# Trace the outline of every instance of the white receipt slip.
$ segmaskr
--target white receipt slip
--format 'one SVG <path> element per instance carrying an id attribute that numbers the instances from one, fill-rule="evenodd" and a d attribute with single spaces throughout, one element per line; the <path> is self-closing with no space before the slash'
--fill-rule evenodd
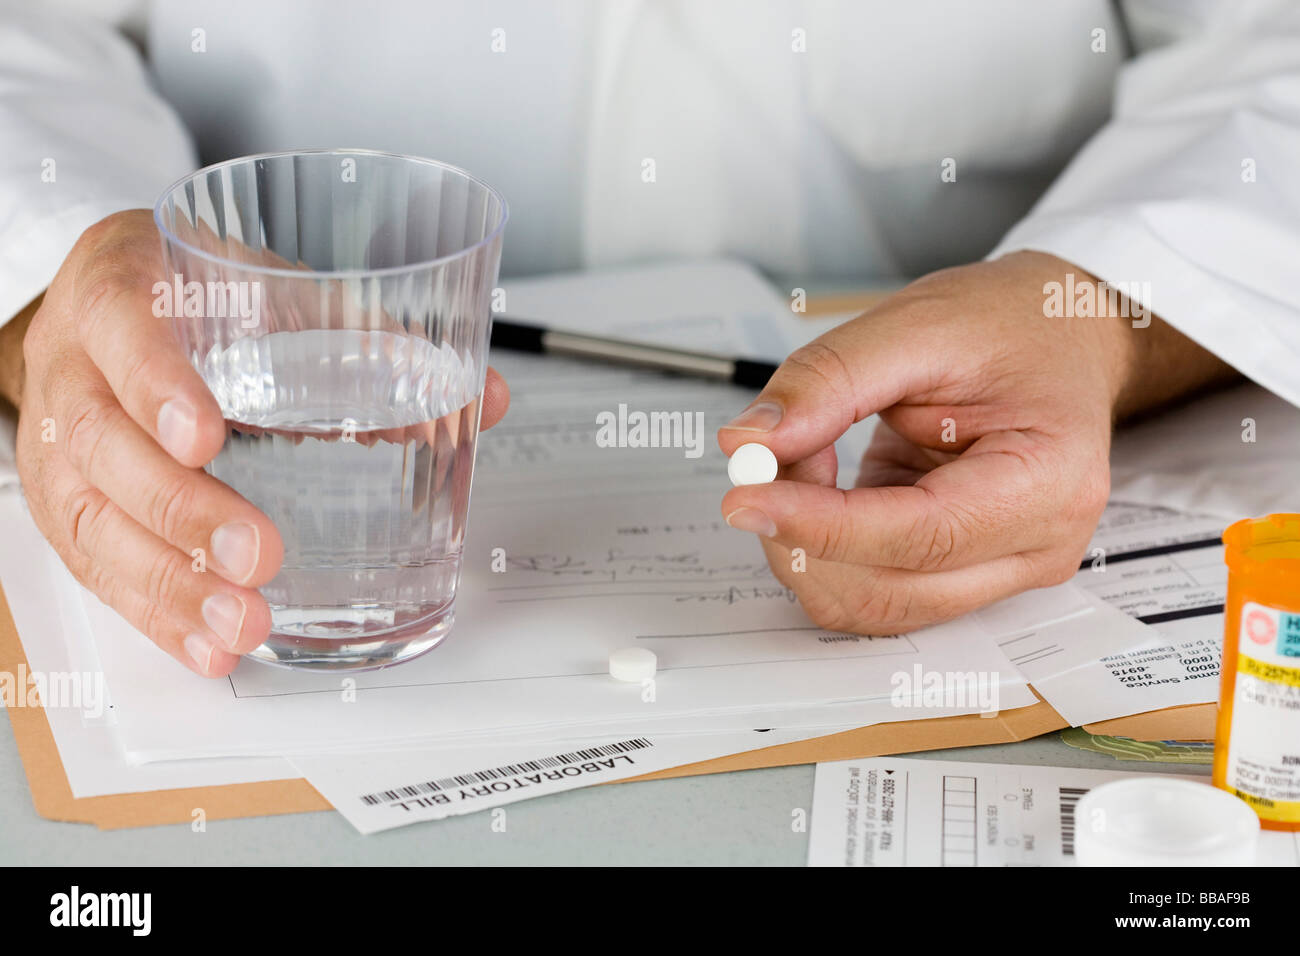
<path id="1" fill-rule="evenodd" d="M 1153 775 L 1121 771 L 882 757 L 817 764 L 808 861 L 811 866 L 869 866 L 892 867 L 935 866 L 1075 866 L 1076 806 L 1090 789 L 1106 782 Z M 1260 834 L 1258 866 L 1300 866 L 1300 846 L 1295 833 L 1267 831 Z M 1197 780 L 1209 787 L 1208 777 L 1178 774 L 1180 780 Z"/>

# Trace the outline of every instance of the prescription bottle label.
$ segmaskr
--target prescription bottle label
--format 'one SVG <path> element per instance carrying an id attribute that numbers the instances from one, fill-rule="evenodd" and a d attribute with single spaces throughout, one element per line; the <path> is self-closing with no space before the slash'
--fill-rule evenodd
<path id="1" fill-rule="evenodd" d="M 1246 601 L 1241 613 L 1232 724 L 1229 742 L 1226 781 L 1228 788 L 1264 816 L 1278 821 L 1300 822 L 1300 615 Z"/>

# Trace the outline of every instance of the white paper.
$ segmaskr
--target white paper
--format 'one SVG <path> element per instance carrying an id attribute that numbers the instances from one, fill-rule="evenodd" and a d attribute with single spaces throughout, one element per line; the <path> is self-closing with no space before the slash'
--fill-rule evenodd
<path id="1" fill-rule="evenodd" d="M 1113 503 L 1107 510 L 1093 540 L 1092 554 L 1074 580 L 1076 584 L 1123 613 L 1149 633 L 1148 640 L 1121 652 L 1110 653 L 1059 678 L 1036 681 L 1035 686 L 1054 707 L 1076 725 L 1176 706 L 1214 702 L 1218 698 L 1226 575 L 1221 541 L 1222 520 L 1212 516 L 1184 514 L 1160 507 Z"/>
<path id="2" fill-rule="evenodd" d="M 1003 707 L 1032 702 L 1021 676 L 991 649 L 986 628 L 971 619 L 905 638 L 857 639 L 817 631 L 771 576 L 754 541 L 723 526 L 716 505 L 727 483 L 712 431 L 749 400 L 750 393 L 696 381 L 562 360 L 493 355 L 514 387 L 514 408 L 506 421 L 482 438 L 457 626 L 445 646 L 417 662 L 379 673 L 326 677 L 285 672 L 245 663 L 228 682 L 203 681 L 185 673 L 91 597 L 85 603 L 117 702 L 123 743 L 133 761 L 212 755 L 334 750 L 359 744 L 475 746 L 505 736 L 516 742 L 583 739 L 594 734 L 747 732 L 756 723 L 794 730 L 973 711 L 956 707 L 903 712 L 889 699 L 889 678 L 915 668 L 996 673 Z M 804 329 L 783 301 L 743 266 L 717 263 L 510 284 L 507 314 L 684 345 L 779 358 Z M 593 440 L 596 414 L 619 406 L 703 414 L 706 424 L 698 458 L 681 449 L 600 449 Z M 662 667 L 653 704 L 641 702 L 638 688 L 615 687 L 603 673 L 608 651 L 629 642 L 655 647 Z M 1035 625 L 1030 594 L 982 616 L 1022 628 Z M 1076 665 L 1086 644 L 1081 640 L 1057 645 L 1073 654 L 1050 665 Z M 504 576 L 490 572 L 492 549 L 501 547 L 511 560 Z"/>
<path id="3" fill-rule="evenodd" d="M 670 736 L 641 736 L 583 741 L 577 746 L 542 745 L 476 748 L 472 750 L 388 751 L 292 757 L 293 766 L 361 833 L 368 834 L 420 822 L 480 811 L 550 794 L 639 775 L 704 760 L 795 741 L 851 728 L 828 728 L 814 734 L 775 730 L 716 735 Z"/>
<path id="4" fill-rule="evenodd" d="M 1034 684 L 1046 699 L 1075 726 L 1172 707 L 1215 702 L 1218 696 L 1222 629 L 1206 623 L 1207 618 L 1161 624 L 1150 643 L 1122 654 L 1112 655 L 1062 676 Z"/>
<path id="5" fill-rule="evenodd" d="M 1214 516 L 1178 512 L 1168 508 L 1114 503 L 1107 508 L 1094 535 L 1088 557 L 1073 581 L 1141 622 L 1154 625 L 1170 620 L 1221 614 L 1226 590 L 1227 573 L 1221 540 L 1223 521 Z"/>
<path id="6" fill-rule="evenodd" d="M 777 362 L 803 341 L 804 319 L 749 265 L 738 260 L 710 259 L 673 262 L 649 267 L 618 268 L 550 275 L 534 279 L 517 279 L 503 283 L 505 298 L 502 316 L 560 329 Z"/>
<path id="7" fill-rule="evenodd" d="M 688 718 L 694 730 L 737 729 L 737 721 L 785 726 L 780 702 L 825 724 L 828 716 L 816 713 L 823 701 L 859 701 L 865 705 L 850 722 L 872 723 L 872 708 L 883 721 L 945 715 L 935 708 L 897 708 L 891 703 L 892 675 L 919 665 L 926 671 L 1001 673 L 1009 668 L 994 644 L 958 625 L 900 639 L 870 642 L 865 655 L 795 659 L 736 665 L 680 663 L 685 660 L 707 661 L 719 646 L 714 642 L 665 652 L 652 701 L 644 701 L 642 687 L 617 683 L 596 668 L 611 648 L 630 642 L 631 633 L 584 632 L 581 639 L 607 642 L 584 674 L 454 681 L 448 665 L 429 669 L 419 661 L 403 666 L 405 683 L 368 682 L 366 674 L 332 679 L 309 675 L 295 687 L 282 685 L 277 671 L 237 682 L 205 682 L 182 673 L 168 676 L 161 654 L 129 633 L 113 643 L 118 672 L 105 661 L 127 748 L 135 759 L 165 759 L 196 754 L 285 753 L 379 743 L 445 742 L 465 735 L 536 731 L 556 738 L 654 731 L 665 718 Z M 496 647 L 467 648 L 462 666 L 470 673 L 499 652 Z M 540 641 L 558 639 L 531 629 L 528 634 Z M 888 643 L 897 648 L 886 653 L 869 652 Z M 156 679 L 151 687 L 145 677 L 151 666 Z M 557 647 L 556 661 L 563 664 L 565 651 Z M 765 641 L 755 643 L 765 655 Z"/>
<path id="8" fill-rule="evenodd" d="M 1253 383 L 1245 383 L 1190 402 L 1118 432 L 1112 451 L 1112 499 L 1215 515 L 1225 524 L 1242 518 L 1300 509 L 1295 477 L 1300 473 L 1300 409 Z"/>
<path id="9" fill-rule="evenodd" d="M 1126 651 L 1150 639 L 1146 629 L 1089 592 L 1068 581 L 1058 586 L 1027 592 L 977 612 L 986 628 L 999 635 L 997 642 L 1010 661 L 1041 692 L 1038 683 L 1092 663 L 1104 656 Z M 1023 621 L 1035 622 L 1027 627 Z"/>
<path id="10" fill-rule="evenodd" d="M 0 576 L 9 586 L 11 610 L 20 627 L 32 672 L 48 675 L 77 675 L 89 691 L 81 708 L 49 700 L 45 709 L 74 798 L 112 794 L 294 778 L 303 775 L 295 765 L 280 757 L 177 760 L 141 765 L 128 764 L 116 734 L 114 713 L 81 609 L 79 589 L 25 515 L 16 493 L 0 494 L 0 528 L 13 547 L 0 550 Z M 667 735 L 657 738 L 656 762 L 652 768 L 637 754 L 637 773 L 754 748 L 837 732 L 845 728 L 831 724 L 840 711 L 856 719 L 855 727 L 868 723 L 859 710 L 851 714 L 832 705 L 800 715 L 807 725 L 802 731 L 741 732 L 728 735 Z M 559 745 L 540 733 L 517 741 L 471 742 L 461 747 L 405 754 L 386 751 L 381 756 L 401 767 L 460 768 L 437 774 L 441 778 L 471 768 L 494 767 L 561 752 Z M 310 765 L 322 792 L 337 793 L 327 774 L 336 774 L 346 780 L 365 780 L 373 765 L 367 755 L 323 756 Z M 1001 690 L 1001 703 L 1006 709 L 1031 705 L 1035 698 L 1010 675 Z M 550 785 L 512 793 L 509 803 L 554 790 Z M 595 744 L 587 741 L 563 747 L 570 752 Z M 585 779 L 574 784 L 566 776 L 560 789 L 592 782 Z M 601 779 L 616 779 L 629 773 L 602 774 Z M 388 788 L 377 783 L 367 793 Z M 407 822 L 427 817 L 413 814 Z"/>
<path id="11" fill-rule="evenodd" d="M 790 592 L 776 582 L 754 540 L 725 526 L 717 510 L 723 463 L 719 453 L 706 466 L 691 463 L 675 449 L 600 449 L 578 442 L 572 456 L 532 457 L 523 470 L 515 434 L 484 435 L 485 456 L 478 474 L 456 626 L 445 645 L 420 660 L 387 671 L 336 676 L 301 674 L 244 662 L 228 682 L 206 682 L 183 673 L 160 682 L 158 670 L 177 670 L 93 600 L 88 608 L 121 717 L 123 742 L 134 759 L 152 760 L 204 755 L 298 752 L 384 742 L 406 745 L 487 733 L 512 735 L 544 729 L 572 737 L 652 731 L 657 720 L 678 721 L 661 732 L 681 731 L 684 717 L 696 731 L 747 730 L 761 711 L 765 725 L 792 728 L 807 718 L 782 715 L 785 709 L 807 710 L 831 701 L 889 701 L 892 674 L 901 670 L 1001 673 L 1007 665 L 974 617 L 901 637 L 861 638 L 825 632 L 811 625 Z M 653 707 L 627 688 L 614 686 L 604 671 L 610 651 L 631 644 L 649 646 L 661 659 Z M 873 707 L 844 723 L 934 716 Z M 617 395 L 647 395 L 634 372 Z M 499 547 L 508 561 L 506 573 L 492 572 L 492 552 Z M 507 456 L 516 467 L 490 470 L 493 455 Z M 543 358 L 541 375 L 549 381 L 554 365 Z M 643 451 L 638 468 L 624 463 Z"/>
<path id="12" fill-rule="evenodd" d="M 1074 866 L 1074 808 L 1082 794 L 1101 783 L 1151 774 L 1117 771 L 880 757 L 818 764 L 815 778 L 808 860 L 809 866 L 983 866 Z M 1258 865 L 1300 866 L 1300 834 L 1262 830 Z M 1178 777 L 1208 784 L 1208 778 L 1182 775 Z"/>
<path id="13" fill-rule="evenodd" d="M 1097 693 L 1095 675 L 1102 662 L 1126 659 L 1151 643 L 1152 629 L 1119 611 L 1098 601 L 1093 613 L 1058 622 L 1033 635 L 1037 640 L 1073 649 L 1070 659 L 1051 667 L 1053 657 L 1032 660 L 1020 670 L 1041 697 L 1073 726 L 1134 713 L 1133 706 L 1145 709 L 1146 700 L 1136 703 L 1122 696 Z M 1099 653 L 1098 647 L 1110 648 Z"/>
<path id="14" fill-rule="evenodd" d="M 935 708 L 912 711 L 891 706 L 892 675 L 916 668 L 997 675 L 1009 669 L 991 637 L 973 616 L 903 637 L 860 638 L 826 632 L 812 626 L 791 593 L 774 580 L 755 539 L 725 526 L 718 504 L 729 483 L 712 432 L 750 399 L 743 390 L 645 372 L 546 358 L 494 355 L 512 385 L 515 405 L 505 423 L 482 435 L 455 628 L 442 647 L 399 668 L 353 675 L 303 674 L 245 661 L 227 682 L 206 681 L 182 672 L 91 601 L 88 608 L 115 701 L 124 745 L 133 760 L 301 752 L 374 745 L 428 745 L 488 734 L 513 737 L 538 731 L 569 738 L 659 732 L 744 731 L 755 725 L 797 728 L 808 712 L 830 702 L 866 704 L 844 723 L 937 716 Z M 697 458 L 686 448 L 599 447 L 596 417 L 621 405 L 640 411 L 675 411 L 704 417 L 704 440 Z M 652 704 L 641 701 L 640 689 L 616 684 L 606 674 L 608 653 L 629 644 L 652 648 L 661 662 Z M 507 559 L 504 574 L 491 570 L 496 549 Z"/>

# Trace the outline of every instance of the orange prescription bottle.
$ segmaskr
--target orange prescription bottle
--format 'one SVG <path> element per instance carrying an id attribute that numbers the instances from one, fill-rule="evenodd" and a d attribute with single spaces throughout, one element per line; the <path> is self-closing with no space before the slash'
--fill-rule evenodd
<path id="1" fill-rule="evenodd" d="M 1238 521 L 1224 531 L 1225 557 L 1229 570 L 1220 697 L 1218 709 L 1213 783 L 1247 802 L 1255 809 L 1265 829 L 1300 830 L 1300 514 L 1273 514 L 1265 518 Z"/>

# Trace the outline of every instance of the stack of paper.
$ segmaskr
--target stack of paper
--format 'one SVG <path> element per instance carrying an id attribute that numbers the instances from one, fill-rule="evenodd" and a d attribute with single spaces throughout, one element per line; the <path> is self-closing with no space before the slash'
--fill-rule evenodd
<path id="1" fill-rule="evenodd" d="M 0 577 L 33 672 L 83 676 L 82 707 L 46 707 L 70 785 L 77 796 L 304 776 L 364 832 L 861 726 L 1021 708 L 1037 703 L 1029 684 L 1068 719 L 1080 723 L 1215 698 L 1218 653 L 1203 650 L 1221 624 L 1223 574 L 1215 540 L 1223 521 L 1144 506 L 1112 506 L 1095 542 L 1105 560 L 1085 562 L 1076 582 L 1015 598 L 963 619 L 907 635 L 870 638 L 828 633 L 811 625 L 790 593 L 773 578 L 754 539 L 724 525 L 717 504 L 729 484 L 712 434 L 753 397 L 736 388 L 557 359 L 493 354 L 513 390 L 507 420 L 481 437 L 456 627 L 444 645 L 414 662 L 383 671 L 333 676 L 273 669 L 245 661 L 229 680 L 206 681 L 187 673 L 71 580 L 25 514 L 15 491 L 0 492 L 0 521 L 7 545 L 0 557 Z M 513 284 L 506 292 L 510 315 L 777 360 L 807 332 L 757 275 L 731 262 L 703 264 Z M 608 448 L 596 443 L 597 416 L 620 408 L 703 415 L 698 444 L 674 448 Z M 604 673 L 609 651 L 634 644 L 655 650 L 661 668 L 652 686 L 619 684 Z M 851 472 L 869 431 L 869 424 L 848 437 L 841 459 Z M 1128 679 L 1136 666 L 1162 677 L 1145 683 Z M 506 555 L 506 571 L 492 570 L 498 548 Z M 88 701 L 111 693 L 111 706 Z"/>

